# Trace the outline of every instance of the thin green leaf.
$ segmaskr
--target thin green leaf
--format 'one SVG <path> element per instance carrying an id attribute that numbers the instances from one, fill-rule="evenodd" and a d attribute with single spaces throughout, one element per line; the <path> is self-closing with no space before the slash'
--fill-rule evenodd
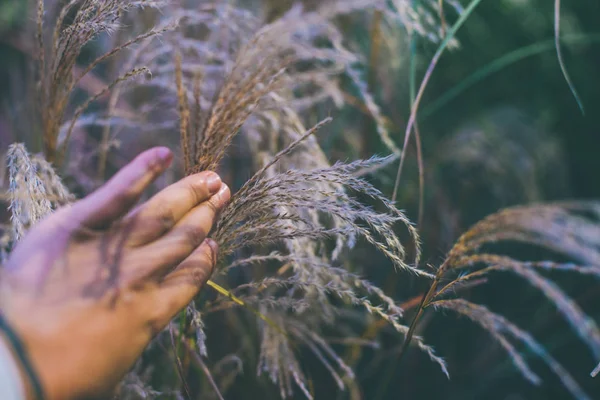
<path id="1" fill-rule="evenodd" d="M 582 101 L 568 73 L 563 57 L 560 44 L 560 0 L 555 0 L 555 14 L 554 23 L 555 45 L 559 64 L 564 77 L 582 113 L 585 114 L 585 112 Z"/>
<path id="2" fill-rule="evenodd" d="M 393 192 L 392 201 L 396 201 L 401 175 L 406 153 L 405 150 L 410 138 L 410 134 L 415 123 L 420 102 L 435 67 L 444 51 L 450 42 L 474 10 L 481 2 L 481 0 L 472 0 L 449 31 L 447 35 L 439 46 L 430 63 L 421 84 L 414 103 L 406 130 L 403 147 Z"/>
<path id="3" fill-rule="evenodd" d="M 468 89 L 488 77 L 500 71 L 509 66 L 527 58 L 532 57 L 555 48 L 555 39 L 544 40 L 517 49 L 505 54 L 482 67 L 461 81 L 455 86 L 445 92 L 436 100 L 421 111 L 420 116 L 423 119 L 427 118 L 438 112 L 442 108 Z M 562 42 L 573 43 L 589 43 L 600 42 L 600 34 L 574 34 L 561 37 Z"/>

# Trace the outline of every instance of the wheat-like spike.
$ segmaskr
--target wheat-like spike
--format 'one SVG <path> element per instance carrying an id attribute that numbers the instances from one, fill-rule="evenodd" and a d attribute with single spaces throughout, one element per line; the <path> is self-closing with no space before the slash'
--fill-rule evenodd
<path id="1" fill-rule="evenodd" d="M 204 331 L 205 325 L 203 321 L 201 312 L 189 305 L 186 309 L 186 313 L 191 319 L 191 325 L 196 331 L 196 343 L 199 352 L 202 357 L 207 357 L 208 353 L 206 345 L 206 335 Z"/>

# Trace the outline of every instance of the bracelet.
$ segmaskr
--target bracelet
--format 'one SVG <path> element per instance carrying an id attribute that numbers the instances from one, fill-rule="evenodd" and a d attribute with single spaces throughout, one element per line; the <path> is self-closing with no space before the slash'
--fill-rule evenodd
<path id="1" fill-rule="evenodd" d="M 29 379 L 36 399 L 39 400 L 44 400 L 44 395 L 41 383 L 37 374 L 36 374 L 21 340 L 16 333 L 0 313 L 0 331 L 4 332 L 5 335 L 17 356 L 23 368 Z"/>

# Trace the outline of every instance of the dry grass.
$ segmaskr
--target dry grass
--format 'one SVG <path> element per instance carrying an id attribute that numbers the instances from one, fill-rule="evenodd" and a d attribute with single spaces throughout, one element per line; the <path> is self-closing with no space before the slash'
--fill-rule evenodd
<path id="1" fill-rule="evenodd" d="M 404 338 L 405 348 L 412 342 L 449 376 L 445 362 L 415 332 L 419 318 L 427 307 L 453 311 L 479 324 L 506 350 L 516 369 L 534 385 L 542 382 L 513 343 L 518 342 L 545 361 L 575 398 L 588 398 L 565 368 L 527 332 L 483 306 L 457 297 L 454 289 L 495 272 L 511 272 L 544 294 L 600 362 L 600 332 L 597 326 L 559 286 L 543 274 L 548 270 L 600 276 L 600 205 L 593 203 L 552 204 L 507 209 L 484 219 L 461 236 L 439 268 L 427 271 L 420 267 L 420 240 L 417 230 L 400 209 L 365 178 L 403 153 L 389 134 L 389 125 L 363 77 L 366 60 L 345 38 L 336 21 L 343 16 L 369 21 L 375 11 L 381 39 L 400 29 L 440 43 L 447 29 L 441 1 L 430 0 L 414 8 L 408 1 L 328 1 L 307 10 L 294 6 L 265 10 L 273 21 L 265 25 L 260 16 L 234 2 L 201 1 L 192 8 L 164 4 L 157 26 L 127 40 L 82 67 L 83 74 L 74 77 L 73 72 L 83 47 L 100 34 L 115 32 L 126 18 L 143 21 L 145 13 L 133 10 L 163 6 L 158 1 L 76 0 L 68 2 L 58 13 L 51 36 L 45 26 L 44 1 L 38 1 L 36 31 L 41 131 L 45 157 L 30 156 L 22 145 L 12 145 L 8 153 L 12 226 L 4 252 L 42 217 L 73 198 L 51 165 L 63 166 L 65 175 L 74 174 L 67 151 L 75 130 L 101 126 L 102 136 L 96 141 L 98 174 L 89 179 L 104 178 L 113 145 L 134 132 L 135 138 L 158 137 L 179 148 L 180 176 L 208 169 L 220 171 L 237 189 L 210 235 L 220 244 L 220 256 L 212 287 L 220 288 L 223 297 L 200 296 L 157 340 L 174 346 L 169 360 L 183 378 L 167 388 L 153 388 L 149 369 L 163 365 L 156 360 L 149 366 L 141 361 L 122 384 L 121 396 L 148 398 L 189 391 L 184 378 L 194 365 L 207 379 L 203 395 L 221 398 L 245 364 L 252 363 L 277 386 L 282 399 L 299 392 L 307 398 L 315 397 L 298 355 L 304 350 L 321 362 L 339 389 L 346 389 L 355 377 L 349 362 L 338 354 L 324 331 L 337 331 L 339 341 L 352 345 L 361 342 L 357 328 L 381 319 Z M 316 136 L 319 130 L 332 130 L 321 109 L 343 107 L 348 100 L 344 79 L 351 85 L 363 110 L 374 119 L 377 136 L 392 155 L 349 162 L 330 163 Z M 399 302 L 365 278 L 371 266 L 354 265 L 352 251 L 356 246 L 385 256 L 401 278 L 408 276 L 432 282 L 413 318 L 408 320 Z M 575 260 L 574 264 L 524 260 L 490 252 L 486 246 L 501 241 L 517 241 L 547 248 Z M 110 58 L 116 59 L 114 73 L 102 90 L 76 105 L 72 96 L 83 76 L 93 72 Z M 242 331 L 239 343 L 223 343 L 232 353 L 210 364 L 209 321 L 217 321 L 212 330 Z M 249 159 L 236 173 L 230 154 L 240 148 Z M 92 102 L 109 97 L 101 111 L 86 112 Z M 377 55 L 395 46 L 382 40 Z M 116 106 L 124 100 L 129 110 Z M 460 12 L 458 3 L 446 2 Z"/>
<path id="2" fill-rule="evenodd" d="M 104 1 L 70 0 L 58 13 L 51 37 L 45 26 L 46 17 L 43 0 L 38 0 L 36 21 L 38 96 L 44 151 L 47 160 L 52 163 L 61 161 L 65 154 L 74 126 L 74 122 L 69 125 L 65 132 L 61 128 L 72 96 L 80 80 L 97 66 L 120 51 L 145 39 L 166 32 L 166 28 L 151 30 L 117 46 L 94 60 L 77 77 L 74 73 L 74 68 L 84 46 L 100 35 L 106 33 L 110 34 L 118 29 L 121 16 L 132 8 L 147 7 L 159 7 L 163 2 L 150 0 L 129 1 L 113 0 Z M 90 104 L 119 84 L 147 71 L 144 67 L 140 67 L 128 71 L 108 84 L 79 107 L 74 114 L 73 121 L 76 121 Z M 67 17 L 74 12 L 71 23 L 66 24 Z"/>
<path id="3" fill-rule="evenodd" d="M 464 233 L 449 252 L 447 258 L 439 268 L 430 289 L 423 299 L 411 326 L 413 331 L 417 320 L 428 306 L 444 309 L 449 309 L 468 317 L 490 333 L 508 353 L 514 364 L 530 382 L 540 384 L 539 378 L 530 368 L 511 343 L 510 338 L 522 343 L 549 366 L 575 398 L 588 399 L 573 377 L 528 333 L 486 308 L 463 299 L 444 299 L 453 294 L 453 289 L 470 280 L 481 279 L 496 271 L 513 273 L 544 294 L 589 349 L 600 363 L 600 330 L 594 320 L 583 312 L 579 306 L 554 282 L 543 275 L 543 271 L 559 271 L 585 275 L 600 276 L 598 247 L 600 230 L 598 223 L 600 205 L 595 202 L 574 202 L 568 203 L 529 206 L 510 208 L 489 216 Z M 582 264 L 519 260 L 510 257 L 486 252 L 487 245 L 506 241 L 528 243 L 560 253 Z"/>

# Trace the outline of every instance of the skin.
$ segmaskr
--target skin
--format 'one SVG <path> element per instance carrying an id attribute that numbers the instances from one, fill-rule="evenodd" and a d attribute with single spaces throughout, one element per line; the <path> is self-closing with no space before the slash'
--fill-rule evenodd
<path id="1" fill-rule="evenodd" d="M 190 176 L 164 189 L 144 204 L 134 207 L 145 189 L 170 165 L 172 154 L 167 148 L 154 148 L 141 154 L 96 192 L 69 206 L 60 209 L 35 226 L 13 251 L 0 282 L 0 305 L 3 315 L 23 341 L 33 365 L 41 380 L 47 399 L 73 400 L 108 397 L 151 340 L 181 310 L 192 300 L 212 274 L 218 245 L 206 237 L 218 213 L 230 198 L 229 189 L 214 172 L 204 172 Z M 31 388 L 27 387 L 28 397 L 33 399 Z"/>

